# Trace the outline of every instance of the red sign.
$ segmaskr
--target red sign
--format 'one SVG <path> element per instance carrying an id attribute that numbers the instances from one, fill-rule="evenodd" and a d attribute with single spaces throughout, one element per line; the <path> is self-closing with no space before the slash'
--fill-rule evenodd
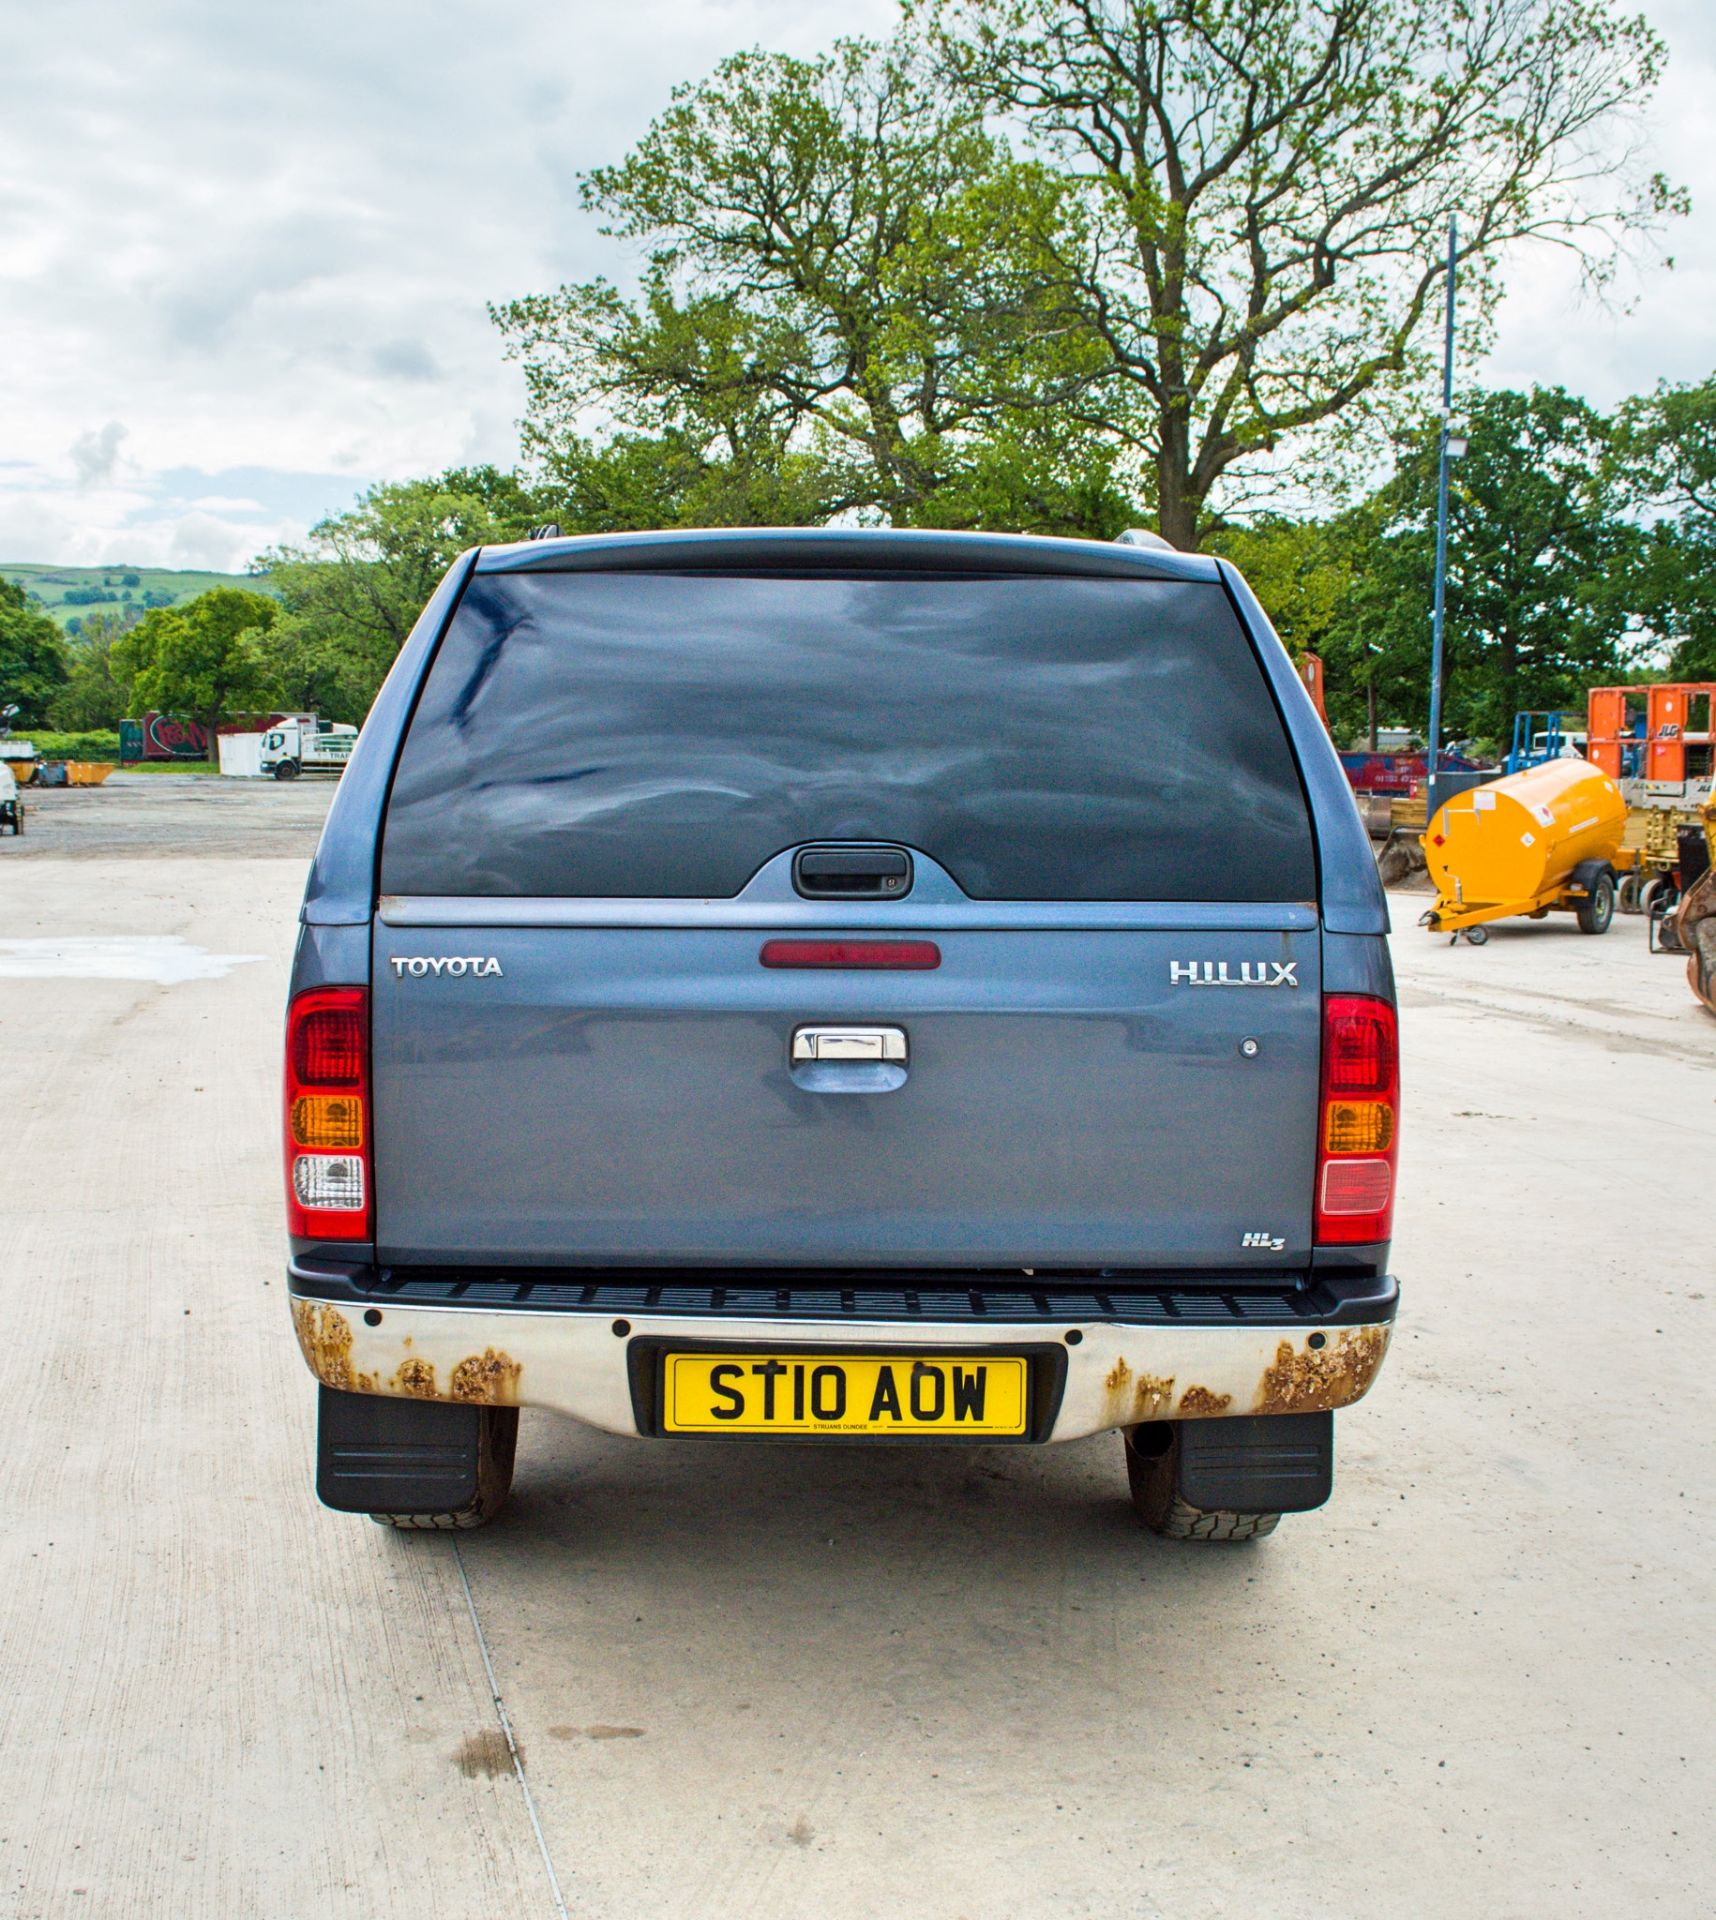
<path id="1" fill-rule="evenodd" d="M 197 722 L 150 711 L 143 716 L 143 759 L 149 760 L 206 759 L 208 754 L 207 731 Z"/>

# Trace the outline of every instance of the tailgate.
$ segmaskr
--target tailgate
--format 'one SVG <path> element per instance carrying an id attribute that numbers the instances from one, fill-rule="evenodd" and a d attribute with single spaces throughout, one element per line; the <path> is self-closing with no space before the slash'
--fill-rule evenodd
<path id="1" fill-rule="evenodd" d="M 376 925 L 373 1049 L 378 1254 L 395 1262 L 1055 1267 L 1276 1266 L 1308 1257 L 1319 1058 L 1318 943 L 1309 911 L 1298 930 L 1236 931 L 1212 908 L 1204 928 L 914 929 L 904 914 L 887 932 L 935 940 L 942 964 L 924 972 L 803 971 L 760 964 L 767 926 Z M 824 1024 L 899 1029 L 907 1052 L 898 1084 L 855 1093 L 791 1060 L 795 1031 Z"/>

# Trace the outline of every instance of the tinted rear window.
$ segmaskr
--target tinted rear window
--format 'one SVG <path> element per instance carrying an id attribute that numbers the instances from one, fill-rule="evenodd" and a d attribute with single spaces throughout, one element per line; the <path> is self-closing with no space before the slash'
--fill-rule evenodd
<path id="1" fill-rule="evenodd" d="M 1276 708 L 1224 591 L 1214 584 L 1047 577 L 705 575 L 584 572 L 475 576 L 437 653 L 401 754 L 385 830 L 381 890 L 406 895 L 732 897 L 771 856 L 810 840 L 894 841 L 928 853 L 975 899 L 1292 901 L 1315 896 L 1314 859 L 1305 802 Z"/>

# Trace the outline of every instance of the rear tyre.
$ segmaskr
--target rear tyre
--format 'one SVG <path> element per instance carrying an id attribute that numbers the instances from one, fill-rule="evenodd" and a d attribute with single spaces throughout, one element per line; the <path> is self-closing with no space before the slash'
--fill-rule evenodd
<path id="1" fill-rule="evenodd" d="M 1602 934 L 1607 932 L 1612 921 L 1615 908 L 1615 884 L 1612 875 L 1604 873 L 1594 880 L 1585 899 L 1576 908 L 1577 924 L 1582 932 L 1588 934 Z"/>
<path id="2" fill-rule="evenodd" d="M 1281 1517 L 1280 1511 L 1240 1512 L 1196 1507 L 1179 1493 L 1180 1426 L 1176 1423 L 1158 1422 L 1123 1432 L 1129 1484 L 1134 1508 L 1143 1524 L 1157 1534 L 1171 1539 L 1237 1542 L 1259 1539 L 1273 1533 Z"/>
<path id="3" fill-rule="evenodd" d="M 369 1516 L 376 1524 L 398 1530 L 470 1530 L 485 1525 L 501 1512 L 509 1497 L 514 1471 L 519 1414 L 517 1408 L 484 1408 L 480 1410 L 477 1443 L 477 1487 L 473 1499 L 455 1509 L 399 1512 L 374 1512 Z"/>

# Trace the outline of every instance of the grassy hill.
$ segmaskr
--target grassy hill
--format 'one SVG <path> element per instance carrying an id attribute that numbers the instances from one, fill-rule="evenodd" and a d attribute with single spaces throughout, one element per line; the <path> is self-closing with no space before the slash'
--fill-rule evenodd
<path id="1" fill-rule="evenodd" d="M 0 563 L 0 575 L 22 586 L 63 629 L 72 620 L 93 614 L 110 615 L 180 604 L 212 588 L 225 585 L 237 586 L 253 591 L 269 591 L 267 576 L 115 565 L 103 567 L 56 566 L 38 563 Z"/>

